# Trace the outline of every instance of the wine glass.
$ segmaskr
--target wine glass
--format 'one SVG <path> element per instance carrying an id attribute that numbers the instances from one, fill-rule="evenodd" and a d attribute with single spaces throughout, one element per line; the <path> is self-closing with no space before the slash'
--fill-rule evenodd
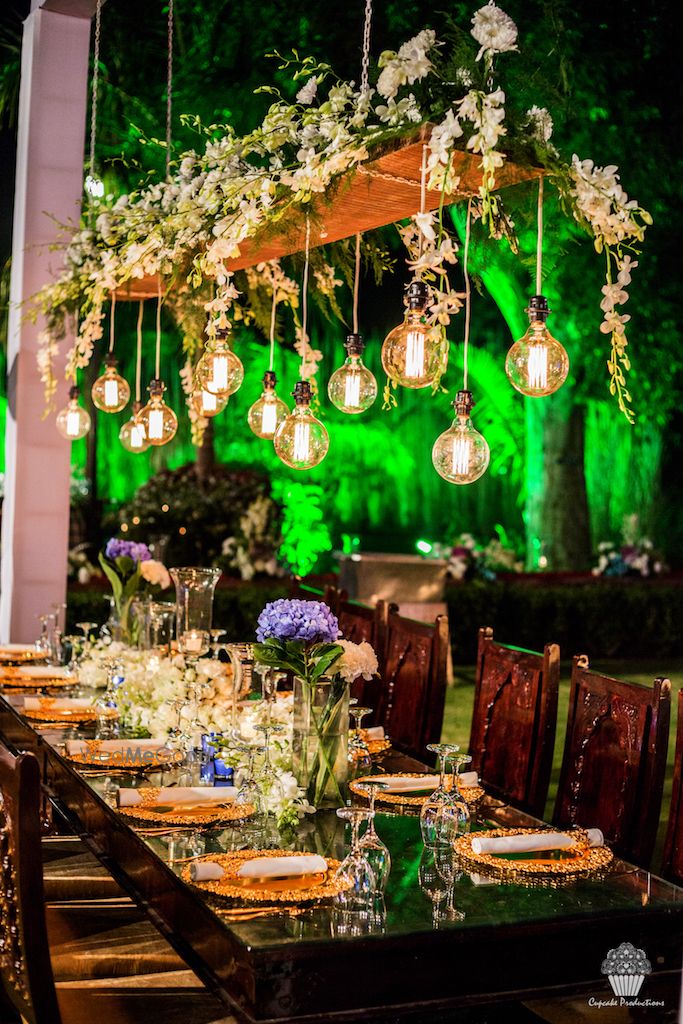
<path id="1" fill-rule="evenodd" d="M 467 754 L 459 753 L 448 756 L 452 766 L 452 780 L 450 792 L 457 809 L 457 834 L 459 835 L 468 833 L 470 829 L 470 811 L 467 803 L 462 793 L 458 782 L 458 778 L 461 768 L 465 765 L 471 763 L 472 757 Z"/>
<path id="2" fill-rule="evenodd" d="M 438 868 L 435 849 L 425 848 L 422 852 L 418 869 L 418 880 L 420 887 L 432 904 L 432 923 L 434 928 L 438 929 L 441 918 L 441 905 L 448 896 L 448 886 Z"/>
<path id="3" fill-rule="evenodd" d="M 98 624 L 94 622 L 83 622 L 76 623 L 77 628 L 81 630 L 84 634 L 84 645 L 92 641 L 92 636 L 98 627 Z"/>
<path id="4" fill-rule="evenodd" d="M 371 866 L 375 876 L 378 889 L 384 891 L 391 869 L 391 856 L 387 847 L 377 834 L 375 827 L 375 801 L 377 793 L 389 788 L 387 783 L 375 779 L 357 783 L 358 787 L 368 798 L 368 810 L 370 815 L 367 829 L 363 835 L 360 844 L 364 854 Z"/>
<path id="5" fill-rule="evenodd" d="M 223 645 L 220 643 L 220 638 L 225 635 L 227 631 L 223 629 L 212 628 L 210 631 L 212 657 L 217 660 L 219 657 L 219 653 Z"/>
<path id="6" fill-rule="evenodd" d="M 255 725 L 255 730 L 263 734 L 264 761 L 259 774 L 259 781 L 262 790 L 268 800 L 278 804 L 284 799 L 284 791 L 270 760 L 270 741 L 271 735 L 285 732 L 285 726 L 268 723 Z"/>
<path id="7" fill-rule="evenodd" d="M 256 816 L 261 819 L 265 814 L 264 796 L 263 791 L 256 780 L 254 772 L 254 762 L 257 755 L 264 754 L 266 750 L 265 746 L 244 744 L 236 747 L 238 751 L 247 755 L 247 772 L 235 797 L 235 803 L 241 805 L 252 805 Z"/>
<path id="8" fill-rule="evenodd" d="M 453 797 L 447 790 L 445 781 L 446 763 L 448 757 L 458 753 L 461 748 L 456 744 L 438 743 L 440 744 L 428 744 L 427 749 L 439 756 L 440 779 L 438 787 L 423 803 L 420 814 L 421 831 L 424 844 L 429 847 L 451 844 L 453 838 L 457 835 L 458 815 L 458 807 Z"/>
<path id="9" fill-rule="evenodd" d="M 369 749 L 363 737 L 361 727 L 362 718 L 371 713 L 372 709 L 367 707 L 360 706 L 354 704 L 349 707 L 349 714 L 355 719 L 355 726 L 350 734 L 348 748 L 348 760 L 352 763 L 358 766 L 366 766 L 371 764 L 371 757 Z"/>
<path id="10" fill-rule="evenodd" d="M 374 872 L 361 846 L 359 832 L 361 823 L 371 817 L 368 809 L 355 807 L 343 807 L 337 809 L 337 816 L 349 823 L 352 831 L 350 851 L 337 870 L 336 877 L 344 880 L 348 886 L 337 897 L 339 905 L 347 911 L 370 912 L 372 908 L 377 885 Z"/>
<path id="11" fill-rule="evenodd" d="M 434 861 L 436 868 L 447 887 L 447 898 L 445 911 L 442 916 L 449 921 L 459 921 L 465 919 L 465 914 L 454 906 L 454 895 L 455 883 L 462 873 L 457 869 L 454 852 L 452 847 L 441 846 L 434 849 Z"/>

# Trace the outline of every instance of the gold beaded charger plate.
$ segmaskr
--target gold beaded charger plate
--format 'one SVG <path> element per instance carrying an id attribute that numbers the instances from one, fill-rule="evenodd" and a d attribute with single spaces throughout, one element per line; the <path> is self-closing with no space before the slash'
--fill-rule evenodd
<path id="1" fill-rule="evenodd" d="M 80 769 L 86 769 L 91 773 L 96 769 L 96 774 L 106 774 L 123 771 L 139 772 L 169 770 L 177 766 L 177 761 L 182 760 L 182 754 L 165 748 L 163 755 L 150 751 L 129 751 L 125 755 L 123 751 L 103 750 L 99 740 L 86 740 L 86 749 L 82 752 L 64 752 L 64 756 L 67 761 Z"/>
<path id="2" fill-rule="evenodd" d="M 318 903 L 333 898 L 350 887 L 349 881 L 335 877 L 340 861 L 326 857 L 327 871 L 298 876 L 276 876 L 265 878 L 242 879 L 237 874 L 244 861 L 262 858 L 309 856 L 305 852 L 274 850 L 244 850 L 221 854 L 206 855 L 196 859 L 217 863 L 224 869 L 224 876 L 218 880 L 193 881 L 190 872 L 190 865 L 182 869 L 182 877 L 187 883 L 219 900 L 237 900 L 249 902 Z"/>
<path id="3" fill-rule="evenodd" d="M 27 663 L 38 663 L 46 660 L 48 655 L 47 652 L 31 649 L 22 650 L 0 647 L 0 664 L 7 666 L 15 665 L 19 666 Z"/>
<path id="4" fill-rule="evenodd" d="M 605 846 L 591 846 L 586 831 L 579 829 L 561 833 L 574 840 L 571 848 L 501 854 L 475 853 L 471 845 L 473 839 L 543 835 L 555 830 L 536 828 L 501 828 L 480 831 L 462 836 L 455 840 L 453 848 L 458 859 L 468 870 L 480 872 L 503 881 L 543 881 L 551 883 L 585 877 L 598 876 L 608 870 L 613 861 L 613 853 Z"/>
<path id="5" fill-rule="evenodd" d="M 387 804 L 395 807 L 400 805 L 418 810 L 433 791 L 435 787 L 428 787 L 424 790 L 418 790 L 411 792 L 390 793 L 377 790 L 376 795 L 376 804 Z M 482 799 L 485 794 L 484 788 L 477 786 L 461 787 L 458 790 L 469 806 L 474 806 Z M 359 778 L 351 781 L 348 786 L 352 792 L 367 799 L 367 795 L 358 785 L 367 782 L 382 782 L 382 775 L 373 775 Z M 418 773 L 392 773 L 391 778 L 402 778 L 419 780 L 426 777 Z M 446 790 L 451 789 L 451 779 L 446 779 Z"/>
<path id="6" fill-rule="evenodd" d="M 111 708 L 105 708 L 99 709 L 94 707 L 76 708 L 50 708 L 50 698 L 46 698 L 39 709 L 24 709 L 23 713 L 26 718 L 34 721 L 55 724 L 84 723 L 94 722 L 100 719 L 114 720 L 118 718 L 118 710 Z"/>
<path id="7" fill-rule="evenodd" d="M 377 757 L 387 752 L 392 749 L 392 745 L 391 740 L 387 738 L 375 739 L 367 739 L 366 737 L 365 742 L 371 757 Z M 360 760 L 360 756 L 356 753 L 354 755 L 354 760 Z"/>
<path id="8" fill-rule="evenodd" d="M 125 818 L 149 824 L 208 826 L 244 820 L 252 816 L 255 809 L 252 805 L 236 803 L 228 800 L 224 803 L 197 800 L 174 803 L 170 800 L 160 802 L 159 798 L 161 790 L 154 786 L 145 786 L 138 790 L 141 800 L 141 804 L 118 808 L 119 814 Z"/>

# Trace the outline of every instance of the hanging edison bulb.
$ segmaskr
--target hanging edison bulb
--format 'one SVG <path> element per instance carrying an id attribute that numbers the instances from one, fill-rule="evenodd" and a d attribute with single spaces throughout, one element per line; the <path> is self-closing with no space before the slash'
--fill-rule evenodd
<path id="1" fill-rule="evenodd" d="M 430 291 L 422 281 L 413 281 L 408 290 L 408 307 L 403 322 L 390 332 L 383 343 L 381 355 L 383 368 L 389 378 L 406 387 L 416 389 L 427 387 L 433 384 L 441 369 L 444 353 L 440 327 L 430 326 L 425 322 L 425 313 Z"/>
<path id="2" fill-rule="evenodd" d="M 91 425 L 91 417 L 87 410 L 80 405 L 78 401 L 81 390 L 76 386 L 72 386 L 69 392 L 69 403 L 56 416 L 56 426 L 60 434 L 69 441 L 79 440 L 87 434 Z"/>
<path id="3" fill-rule="evenodd" d="M 344 413 L 353 414 L 362 413 L 372 406 L 377 396 L 378 389 L 375 377 L 362 361 L 362 354 L 365 347 L 362 338 L 359 334 L 349 334 L 345 344 L 347 358 L 342 366 L 333 373 L 328 383 L 328 395 L 333 405 Z"/>
<path id="4" fill-rule="evenodd" d="M 288 415 L 289 411 L 284 401 L 277 396 L 276 389 L 277 380 L 275 372 L 269 369 L 264 375 L 263 381 L 264 389 L 259 399 L 253 403 L 248 412 L 248 423 L 250 428 L 255 435 L 264 439 L 272 439 L 280 425 Z"/>
<path id="5" fill-rule="evenodd" d="M 92 386 L 91 395 L 94 405 L 103 412 L 116 413 L 122 410 L 128 402 L 130 397 L 130 388 L 128 383 L 117 371 L 117 359 L 109 353 L 105 360 L 105 373 L 98 378 Z"/>
<path id="6" fill-rule="evenodd" d="M 228 403 L 228 395 L 222 395 L 220 396 L 203 389 L 197 389 L 192 395 L 191 400 L 192 406 L 202 417 L 209 418 L 217 415 L 225 409 Z"/>
<path id="7" fill-rule="evenodd" d="M 218 396 L 228 396 L 235 393 L 241 385 L 244 377 L 244 369 L 242 363 L 235 353 L 227 346 L 228 330 L 220 329 L 216 331 L 215 339 L 205 351 L 198 362 L 195 373 L 198 385 L 203 389 Z"/>
<path id="8" fill-rule="evenodd" d="M 119 438 L 120 442 L 126 451 L 135 454 L 141 453 L 145 451 L 149 448 L 149 442 L 146 436 L 144 424 L 140 417 L 142 406 L 141 402 L 136 401 L 133 405 L 132 417 L 123 424 L 119 432 Z"/>
<path id="9" fill-rule="evenodd" d="M 281 423 L 274 436 L 274 446 L 277 455 L 288 467 L 301 470 L 312 468 L 323 460 L 329 448 L 329 436 L 325 427 L 313 414 L 309 408 L 312 395 L 310 384 L 306 381 L 298 380 L 292 394 L 295 400 L 295 408 Z"/>
<path id="10" fill-rule="evenodd" d="M 145 435 L 149 444 L 155 446 L 161 446 L 169 442 L 175 435 L 178 425 L 177 417 L 172 409 L 166 405 L 164 399 L 165 385 L 161 379 L 152 379 L 149 386 L 150 399 L 139 414 L 139 419 L 144 429 Z"/>
<path id="11" fill-rule="evenodd" d="M 523 337 L 513 344 L 507 354 L 505 367 L 508 378 L 513 386 L 524 395 L 532 397 L 540 397 L 550 395 L 559 389 L 565 381 L 569 370 L 569 359 L 563 346 L 549 333 L 546 322 L 549 314 L 547 300 L 542 294 L 531 297 L 527 312 L 529 316 L 529 326 Z"/>
<path id="12" fill-rule="evenodd" d="M 482 434 L 473 427 L 470 415 L 474 403 L 472 393 L 467 390 L 462 390 L 457 393 L 454 405 L 456 416 L 451 426 L 437 438 L 432 450 L 432 460 L 434 467 L 441 477 L 450 483 L 461 484 L 472 483 L 481 477 L 488 467 L 490 456 L 489 446 Z"/>

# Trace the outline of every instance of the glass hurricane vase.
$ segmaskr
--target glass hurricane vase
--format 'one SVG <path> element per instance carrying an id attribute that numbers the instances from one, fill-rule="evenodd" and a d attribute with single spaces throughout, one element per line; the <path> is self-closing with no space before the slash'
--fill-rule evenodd
<path id="1" fill-rule="evenodd" d="M 348 772 L 347 749 L 349 725 L 349 684 L 338 678 L 320 680 L 313 683 L 294 677 L 293 765 L 298 784 L 305 789 L 309 802 L 316 807 L 343 805 L 345 801 L 342 791 Z"/>

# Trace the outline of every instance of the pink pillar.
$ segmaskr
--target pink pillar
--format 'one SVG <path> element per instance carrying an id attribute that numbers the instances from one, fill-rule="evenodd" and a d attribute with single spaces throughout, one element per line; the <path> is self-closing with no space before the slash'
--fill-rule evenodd
<path id="1" fill-rule="evenodd" d="M 43 420 L 44 400 L 36 362 L 37 339 L 42 324 L 25 321 L 26 308 L 22 305 L 61 268 L 61 256 L 48 247 L 57 240 L 60 232 L 50 215 L 60 223 L 78 223 L 82 191 L 91 17 L 95 0 L 33 0 L 33 8 L 24 25 L 19 118 L 8 341 L 8 410 L 6 428 L 6 469 L 2 527 L 2 560 L 0 580 L 0 642 L 34 640 L 38 629 L 37 616 L 49 610 L 52 603 L 65 601 L 69 519 L 70 445 L 56 431 L 53 414 Z M 72 340 L 64 338 L 56 368 L 58 381 L 57 408 L 67 403 L 67 386 L 63 379 L 64 355 Z"/>

